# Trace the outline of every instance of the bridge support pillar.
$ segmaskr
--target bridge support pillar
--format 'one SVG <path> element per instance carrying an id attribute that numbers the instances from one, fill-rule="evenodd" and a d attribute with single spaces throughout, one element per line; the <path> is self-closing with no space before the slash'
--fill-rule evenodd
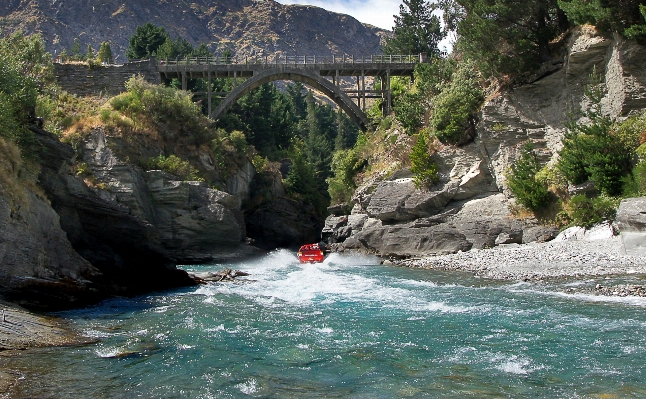
<path id="1" fill-rule="evenodd" d="M 361 94 L 363 102 L 363 107 L 362 109 L 365 114 L 366 108 L 366 96 L 365 77 L 365 72 L 362 68 L 361 74 L 362 84 L 362 92 Z"/>
<path id="2" fill-rule="evenodd" d="M 181 75 L 182 86 L 182 90 L 186 91 L 187 89 L 187 77 L 186 72 L 182 72 Z"/>
<path id="3" fill-rule="evenodd" d="M 386 71 L 385 79 L 382 81 L 383 98 L 384 102 L 383 107 L 383 115 L 386 116 L 390 115 L 392 104 L 391 86 L 390 81 L 390 71 L 389 67 Z"/>
<path id="4" fill-rule="evenodd" d="M 208 111 L 208 115 L 210 116 L 212 112 L 212 84 L 210 66 L 209 67 L 207 71 L 207 93 Z"/>

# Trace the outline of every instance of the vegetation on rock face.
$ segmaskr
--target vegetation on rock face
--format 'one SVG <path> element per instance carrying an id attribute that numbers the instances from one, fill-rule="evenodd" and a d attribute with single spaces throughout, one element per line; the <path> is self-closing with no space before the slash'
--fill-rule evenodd
<path id="1" fill-rule="evenodd" d="M 33 143 L 33 134 L 27 129 L 27 125 L 36 117 L 36 108 L 39 94 L 47 92 L 53 83 L 53 68 L 51 56 L 46 52 L 42 38 L 38 35 L 26 36 L 19 32 L 12 35 L 0 38 L 0 136 L 18 144 L 24 155 L 30 156 Z"/>
<path id="2" fill-rule="evenodd" d="M 200 176 L 200 172 L 187 161 L 183 160 L 175 155 L 171 155 L 167 157 L 163 155 L 159 155 L 159 156 L 151 158 L 149 160 L 145 165 L 146 169 L 153 170 L 158 169 L 176 176 L 182 180 L 189 181 L 202 181 L 205 179 Z"/>
<path id="3" fill-rule="evenodd" d="M 645 138 L 643 133 L 646 128 L 646 120 L 644 114 L 634 116 L 621 123 L 614 122 L 609 118 L 601 113 L 601 99 L 604 93 L 604 86 L 593 72 L 590 78 L 591 82 L 585 93 L 591 105 L 582 112 L 583 120 L 570 122 L 563 143 L 563 147 L 559 154 L 559 159 L 554 168 L 548 167 L 541 169 L 530 147 L 525 148 L 522 156 L 512 167 L 508 177 L 508 186 L 521 205 L 535 212 L 548 208 L 555 199 L 560 202 L 561 211 L 556 217 L 555 222 L 562 224 L 573 224 L 587 227 L 599 222 L 613 218 L 616 207 L 623 196 L 634 196 L 646 193 L 646 163 L 640 161 L 631 169 L 631 163 L 639 153 L 638 149 Z M 580 194 L 569 197 L 567 186 L 578 185 L 589 181 L 599 193 Z M 555 195 L 550 196 L 548 189 Z"/>
<path id="4" fill-rule="evenodd" d="M 484 97 L 477 73 L 470 64 L 462 64 L 453 74 L 451 81 L 434 99 L 433 113 L 430 124 L 434 131 L 437 138 L 443 143 L 456 144 L 470 140 L 475 134 L 476 115 L 484 101 Z"/>
<path id="5" fill-rule="evenodd" d="M 568 181 L 574 184 L 580 184 L 588 180 L 593 181 L 598 189 L 603 193 L 610 196 L 617 196 L 621 194 L 623 186 L 622 179 L 630 172 L 630 163 L 634 153 L 634 149 L 627 148 L 622 140 L 618 138 L 614 132 L 615 128 L 611 119 L 601 113 L 601 100 L 603 96 L 602 84 L 598 83 L 598 78 L 593 75 L 591 79 L 593 83 L 587 91 L 587 95 L 593 104 L 583 114 L 590 121 L 586 123 L 571 123 L 564 139 L 558 167 Z"/>
<path id="6" fill-rule="evenodd" d="M 582 194 L 571 197 L 566 205 L 566 210 L 567 216 L 572 225 L 589 227 L 607 220 L 612 220 L 616 215 L 616 209 L 618 205 L 618 199 L 605 196 L 590 198 Z"/>
<path id="7" fill-rule="evenodd" d="M 418 188 L 428 188 L 439 180 L 438 173 L 438 168 L 431 158 L 431 151 L 430 151 L 425 132 L 420 132 L 417 136 L 416 144 L 412 147 L 410 155 L 411 169 L 415 176 L 414 179 L 415 186 Z"/>
<path id="8" fill-rule="evenodd" d="M 646 22 L 645 18 L 646 10 L 641 0 L 558 0 L 558 5 L 565 13 L 571 22 L 578 25 L 589 24 L 597 26 L 600 29 L 608 32 L 615 31 L 622 33 L 628 38 L 635 39 L 642 41 L 646 38 Z"/>
<path id="9" fill-rule="evenodd" d="M 510 190 L 517 199 L 520 204 L 533 211 L 537 211 L 547 206 L 550 201 L 550 194 L 545 184 L 538 179 L 537 175 L 541 168 L 532 145 L 528 143 L 523 147 L 520 159 L 513 164 L 507 174 L 507 183 Z"/>

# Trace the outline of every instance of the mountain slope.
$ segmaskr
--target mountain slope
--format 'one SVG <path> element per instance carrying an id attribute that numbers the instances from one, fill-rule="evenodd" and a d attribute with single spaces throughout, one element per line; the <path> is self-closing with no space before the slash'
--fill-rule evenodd
<path id="1" fill-rule="evenodd" d="M 194 45 L 205 43 L 217 54 L 229 47 L 237 56 L 264 56 L 278 52 L 288 55 L 326 55 L 332 53 L 339 54 L 366 55 L 379 53 L 381 37 L 388 32 L 362 23 L 351 17 L 311 6 L 283 5 L 271 0 L 136 0 L 125 3 L 121 0 L 4 0 L 0 6 L 0 27 L 4 33 L 10 33 L 20 29 L 27 33 L 41 32 L 51 53 L 59 53 L 63 49 L 70 50 L 75 38 L 79 37 L 84 53 L 89 43 L 96 51 L 102 41 L 110 41 L 118 62 L 124 60 L 129 38 L 138 26 L 148 22 L 164 27 L 173 37 L 182 36 Z"/>

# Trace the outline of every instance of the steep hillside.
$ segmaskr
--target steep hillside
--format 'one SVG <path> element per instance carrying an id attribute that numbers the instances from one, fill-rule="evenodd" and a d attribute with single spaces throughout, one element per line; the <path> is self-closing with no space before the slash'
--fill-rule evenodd
<path id="1" fill-rule="evenodd" d="M 259 56 L 279 52 L 289 55 L 319 55 L 332 53 L 361 54 L 374 54 L 379 52 L 381 36 L 385 34 L 383 30 L 362 24 L 352 17 L 327 11 L 318 7 L 280 4 L 271 0 L 185 0 L 167 1 L 138 0 L 127 2 L 112 0 L 67 0 L 63 1 L 39 0 L 4 0 L 0 6 L 0 26 L 4 33 L 10 33 L 20 29 L 27 33 L 42 32 L 50 53 L 56 53 L 72 47 L 75 38 L 79 37 L 84 53 L 89 43 L 96 51 L 102 41 L 110 41 L 118 61 L 124 61 L 129 38 L 138 26 L 148 22 L 164 27 L 173 37 L 182 36 L 194 45 L 205 43 L 217 54 L 227 48 L 231 49 L 235 55 L 248 56 Z"/>

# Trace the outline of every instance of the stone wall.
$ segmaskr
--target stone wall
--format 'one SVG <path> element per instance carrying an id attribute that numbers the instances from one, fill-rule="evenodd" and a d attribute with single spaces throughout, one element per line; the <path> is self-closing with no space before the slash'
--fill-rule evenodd
<path id="1" fill-rule="evenodd" d="M 142 75 L 146 81 L 157 84 L 161 83 L 159 74 L 157 70 L 157 62 L 154 58 L 149 60 L 133 62 L 120 65 L 97 65 L 90 67 L 84 64 L 55 64 L 55 75 L 59 85 L 66 91 L 80 96 L 95 95 L 116 95 L 125 91 L 125 82 L 134 75 Z"/>

